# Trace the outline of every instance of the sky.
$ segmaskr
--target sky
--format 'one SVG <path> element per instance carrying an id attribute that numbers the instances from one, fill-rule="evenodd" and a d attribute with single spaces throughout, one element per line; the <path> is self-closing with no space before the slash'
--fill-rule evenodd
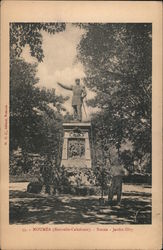
<path id="1" fill-rule="evenodd" d="M 75 84 L 75 78 L 80 78 L 82 83 L 82 79 L 85 75 L 83 65 L 76 59 L 77 51 L 77 46 L 80 42 L 81 38 L 85 31 L 79 28 L 74 26 L 71 24 L 66 24 L 66 30 L 62 32 L 57 33 L 54 35 L 48 33 L 44 31 L 42 32 L 43 40 L 43 44 L 44 58 L 43 62 L 38 64 L 38 69 L 37 76 L 40 80 L 38 85 L 39 87 L 54 88 L 56 89 L 56 94 L 61 94 L 64 96 L 69 96 L 70 98 L 64 105 L 69 112 L 72 113 L 71 100 L 72 96 L 72 92 L 64 89 L 58 86 L 57 82 L 60 82 L 66 85 L 71 85 Z M 35 63 L 36 59 L 30 56 L 29 49 L 27 45 L 22 53 L 22 57 L 28 62 Z M 93 109 L 86 107 L 87 115 L 83 112 L 83 120 L 87 120 L 93 111 Z M 92 94 L 87 88 L 87 99 L 91 98 Z"/>

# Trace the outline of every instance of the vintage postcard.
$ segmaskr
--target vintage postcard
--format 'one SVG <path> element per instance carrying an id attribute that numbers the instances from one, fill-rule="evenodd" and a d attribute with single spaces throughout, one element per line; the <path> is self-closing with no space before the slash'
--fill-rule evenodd
<path id="1" fill-rule="evenodd" d="M 2 1 L 1 6 L 1 151 L 1 230 L 0 239 L 1 249 L 7 250 L 32 249 L 161 249 L 162 241 L 162 54 L 162 4 L 158 1 L 123 1 Z"/>

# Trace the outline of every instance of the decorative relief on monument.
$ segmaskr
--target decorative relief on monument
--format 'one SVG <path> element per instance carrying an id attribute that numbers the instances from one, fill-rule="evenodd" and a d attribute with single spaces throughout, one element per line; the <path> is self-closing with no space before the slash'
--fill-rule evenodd
<path id="1" fill-rule="evenodd" d="M 89 123 L 76 123 L 70 122 L 72 123 L 65 123 L 63 124 L 64 132 L 64 140 L 62 152 L 62 160 L 61 165 L 63 165 L 68 169 L 74 169 L 72 168 L 81 169 L 90 169 L 92 165 L 90 150 L 89 137 L 89 133 L 91 124 Z"/>
<path id="2" fill-rule="evenodd" d="M 84 158 L 85 156 L 85 140 L 83 139 L 76 138 L 78 139 L 69 139 L 68 142 L 68 158 L 71 159 L 77 159 Z"/>
<path id="3" fill-rule="evenodd" d="M 73 131 L 71 131 L 69 135 L 71 136 L 69 137 L 84 137 L 84 133 L 78 128 L 74 128 Z"/>

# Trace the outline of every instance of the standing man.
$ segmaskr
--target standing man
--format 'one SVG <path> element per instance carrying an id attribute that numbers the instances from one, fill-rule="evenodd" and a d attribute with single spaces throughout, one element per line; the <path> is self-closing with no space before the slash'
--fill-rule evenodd
<path id="1" fill-rule="evenodd" d="M 66 86 L 60 83 L 57 84 L 59 85 L 65 89 L 73 91 L 72 104 L 73 110 L 74 112 L 73 117 L 74 115 L 74 120 L 77 120 L 81 122 L 82 120 L 82 108 L 83 100 L 86 96 L 87 94 L 85 88 L 85 87 L 80 85 L 80 79 L 75 79 L 75 84 L 76 82 L 75 86 L 71 85 L 72 86 Z"/>

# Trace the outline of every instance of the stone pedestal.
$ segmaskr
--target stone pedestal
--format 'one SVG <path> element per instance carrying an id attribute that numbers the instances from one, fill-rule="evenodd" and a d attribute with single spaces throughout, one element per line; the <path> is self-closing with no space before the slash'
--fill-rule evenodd
<path id="1" fill-rule="evenodd" d="M 61 164 L 66 168 L 74 168 L 74 167 L 79 169 L 84 168 L 90 169 L 91 167 L 91 154 L 90 147 L 89 136 L 91 125 L 92 124 L 88 123 L 75 122 L 73 123 L 65 123 L 63 124 L 64 132 L 64 140 L 62 154 L 62 160 Z"/>
<path id="2" fill-rule="evenodd" d="M 89 137 L 90 133 L 91 125 L 90 123 L 78 122 L 72 122 L 70 123 L 65 123 L 63 124 L 64 132 L 64 140 L 62 154 L 62 158 L 61 165 L 63 165 L 69 177 L 69 182 L 71 185 L 79 188 L 94 185 L 95 181 L 95 178 L 92 169 L 91 153 L 90 146 L 90 142 Z"/>

